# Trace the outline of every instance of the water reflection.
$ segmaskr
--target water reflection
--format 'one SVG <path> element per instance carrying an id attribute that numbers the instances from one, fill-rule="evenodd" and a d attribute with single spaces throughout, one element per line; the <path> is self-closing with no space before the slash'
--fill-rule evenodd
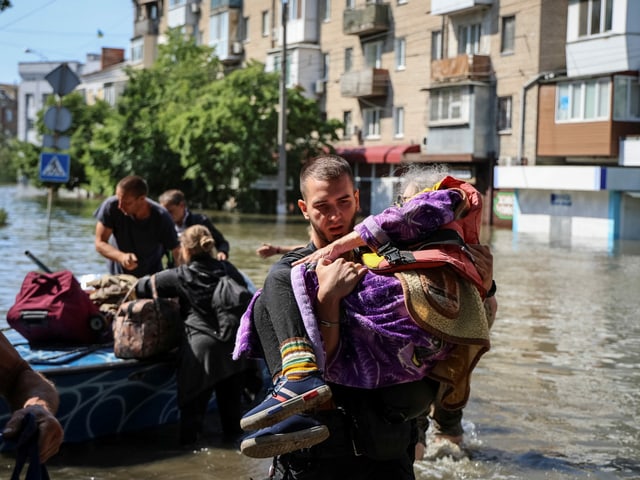
<path id="1" fill-rule="evenodd" d="M 482 360 L 473 377 L 471 400 L 465 412 L 466 443 L 473 458 L 457 462 L 446 460 L 416 463 L 416 474 L 419 479 L 552 479 L 565 480 L 577 478 L 626 479 L 640 478 L 640 322 L 636 319 L 640 306 L 640 243 L 625 242 L 608 253 L 590 249 L 587 242 L 578 246 L 549 246 L 543 237 L 520 235 L 515 241 L 510 231 L 493 231 L 491 235 L 500 308 L 492 333 L 492 349 Z M 171 426 L 157 431 L 69 446 L 51 462 L 50 472 L 55 479 L 106 478 L 188 478 L 245 479 L 266 477 L 269 461 L 252 460 L 238 454 L 235 449 L 214 442 L 205 451 L 185 452 L 175 448 L 175 429 Z M 104 261 L 93 251 L 93 206 L 82 202 L 67 202 L 53 210 L 51 235 L 44 234 L 46 200 L 15 199 L 15 188 L 0 187 L 0 206 L 9 211 L 10 226 L 0 229 L 0 246 L 4 259 L 0 267 L 0 313 L 3 320 L 25 274 L 35 266 L 22 253 L 29 248 L 54 269 L 67 268 L 80 273 L 104 271 Z M 279 225 L 271 218 L 214 213 L 213 219 L 231 243 L 231 259 L 260 285 L 272 261 L 259 259 L 254 250 L 263 242 L 292 244 L 306 241 L 306 225 L 300 220 Z M 5 454 L 0 460 L 7 469 L 13 460 Z"/>

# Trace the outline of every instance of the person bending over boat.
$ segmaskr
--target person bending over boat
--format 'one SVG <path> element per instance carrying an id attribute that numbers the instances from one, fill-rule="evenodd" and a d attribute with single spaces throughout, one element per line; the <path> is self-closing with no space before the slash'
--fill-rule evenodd
<path id="1" fill-rule="evenodd" d="M 118 182 L 115 195 L 106 199 L 93 215 L 97 218 L 95 237 L 95 250 L 108 260 L 109 271 L 112 275 L 126 273 L 139 277 L 163 270 L 162 259 L 166 251 L 171 251 L 177 265 L 181 263 L 179 256 L 180 250 L 179 243 L 173 220 L 167 210 L 147 197 L 148 189 L 146 181 L 140 176 L 127 176 Z"/>
<path id="2" fill-rule="evenodd" d="M 17 440 L 21 432 L 23 420 L 28 413 L 33 415 L 38 428 L 38 446 L 40 461 L 44 462 L 57 453 L 63 440 L 64 433 L 61 425 L 55 416 L 59 403 L 59 396 L 53 384 L 39 373 L 34 371 L 30 366 L 19 354 L 3 334 L 0 334 L 0 394 L 8 401 L 13 413 L 1 432 L 5 440 Z"/>
<path id="3" fill-rule="evenodd" d="M 179 297 L 184 324 L 184 336 L 178 352 L 177 379 L 178 404 L 180 411 L 180 443 L 184 445 L 193 444 L 202 436 L 205 416 L 211 396 L 215 390 L 219 415 L 225 440 L 233 440 L 240 433 L 239 422 L 242 414 L 244 389 L 246 374 L 254 368 L 253 363 L 245 360 L 235 361 L 231 358 L 235 337 L 235 328 L 229 338 L 221 338 L 217 332 L 216 317 L 212 303 L 212 294 L 221 276 L 228 275 L 241 284 L 246 284 L 242 275 L 230 262 L 215 260 L 215 243 L 208 229 L 202 225 L 195 225 L 186 229 L 181 236 L 181 254 L 186 264 L 154 274 L 159 297 Z M 152 298 L 151 276 L 145 276 L 136 283 L 135 293 L 140 297 Z"/>

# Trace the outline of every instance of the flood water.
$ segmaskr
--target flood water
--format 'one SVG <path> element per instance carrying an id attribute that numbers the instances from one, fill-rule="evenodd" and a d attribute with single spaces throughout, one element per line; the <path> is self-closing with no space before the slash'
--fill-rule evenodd
<path id="1" fill-rule="evenodd" d="M 511 231 L 493 230 L 488 237 L 494 253 L 494 276 L 498 285 L 499 314 L 492 331 L 492 350 L 483 357 L 473 376 L 471 398 L 464 417 L 466 447 L 471 457 L 457 462 L 449 458 L 415 463 L 416 476 L 420 479 L 640 479 L 640 243 L 617 244 L 613 252 L 592 250 L 585 241 L 578 247 L 548 245 L 546 239 L 533 236 L 514 237 Z M 49 463 L 50 477 L 61 480 L 138 478 L 143 479 L 265 479 L 270 461 L 250 459 L 212 437 L 210 445 L 196 452 L 177 449 L 175 426 L 64 447 Z M 68 269 L 77 274 L 105 272 L 104 262 L 93 249 L 94 220 L 91 215 L 96 203 L 67 200 L 55 205 L 47 229 L 46 198 L 19 197 L 17 187 L 0 187 L 0 207 L 9 212 L 9 225 L 0 228 L 0 326 L 6 326 L 6 312 L 12 304 L 25 274 L 36 267 L 23 253 L 28 249 L 53 270 Z M 306 226 L 299 218 L 280 225 L 272 218 L 212 213 L 213 220 L 231 243 L 231 260 L 260 286 L 272 261 L 259 259 L 254 251 L 263 241 L 281 244 L 303 242 L 307 239 Z M 10 453 L 0 455 L 0 477 L 7 479 L 14 460 Z M 215 418 L 210 418 L 210 428 L 215 432 Z"/>

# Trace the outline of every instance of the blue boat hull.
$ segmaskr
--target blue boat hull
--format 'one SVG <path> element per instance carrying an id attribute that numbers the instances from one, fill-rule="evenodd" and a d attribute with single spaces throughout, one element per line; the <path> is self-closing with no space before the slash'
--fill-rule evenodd
<path id="1" fill-rule="evenodd" d="M 129 432 L 176 422 L 178 418 L 176 399 L 175 369 L 173 357 L 169 356 L 152 360 L 125 360 L 114 357 L 112 345 L 99 345 L 62 349 L 33 349 L 16 331 L 9 330 L 5 334 L 23 357 L 38 371 L 54 382 L 60 395 L 60 405 L 57 416 L 65 430 L 65 442 L 80 442 L 107 435 Z M 0 398 L 0 425 L 4 425 L 9 417 L 9 406 Z M 216 407 L 213 399 L 209 407 Z M 5 447 L 0 443 L 0 450 Z"/>

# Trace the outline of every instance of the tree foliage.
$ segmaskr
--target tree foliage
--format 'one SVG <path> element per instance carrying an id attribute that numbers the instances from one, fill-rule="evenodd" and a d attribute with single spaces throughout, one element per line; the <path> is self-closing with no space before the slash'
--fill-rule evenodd
<path id="1" fill-rule="evenodd" d="M 169 188 L 182 188 L 191 202 L 220 207 L 225 200 L 239 192 L 245 192 L 260 176 L 278 173 L 279 73 L 265 73 L 263 64 L 252 62 L 243 68 L 229 71 L 217 58 L 212 48 L 196 45 L 192 38 L 186 38 L 177 30 L 170 30 L 166 44 L 160 46 L 157 60 L 149 69 L 127 69 L 128 83 L 115 108 L 101 101 L 88 107 L 79 94 L 65 96 L 62 102 L 73 114 L 71 143 L 72 177 L 93 192 L 111 194 L 119 178 L 136 173 L 147 179 L 153 196 Z M 338 139 L 336 131 L 343 126 L 337 120 L 325 121 L 316 101 L 305 97 L 300 89 L 288 89 L 287 94 L 287 160 L 290 178 L 296 179 L 301 162 L 322 150 L 331 150 L 330 144 Z M 44 127 L 40 118 L 39 127 L 42 134 Z"/>

